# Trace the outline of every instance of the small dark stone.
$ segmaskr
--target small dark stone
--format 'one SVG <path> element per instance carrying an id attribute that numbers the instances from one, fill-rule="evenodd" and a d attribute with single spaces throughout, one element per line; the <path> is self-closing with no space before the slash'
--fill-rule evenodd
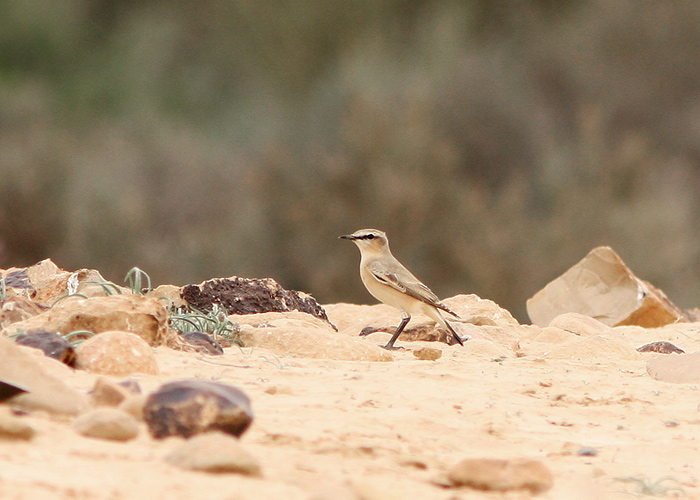
<path id="1" fill-rule="evenodd" d="M 378 329 L 371 326 L 368 326 L 363 328 L 359 334 L 359 336 L 365 336 L 378 332 L 384 332 L 387 330 L 383 329 Z"/>
<path id="2" fill-rule="evenodd" d="M 12 288 L 28 290 L 34 290 L 29 278 L 27 268 L 22 268 L 24 269 L 20 269 L 8 272 L 4 277 L 5 285 L 8 288 Z"/>
<path id="3" fill-rule="evenodd" d="M 45 353 L 45 355 L 58 360 L 72 367 L 75 366 L 76 357 L 74 348 L 64 337 L 56 333 L 43 330 L 35 330 L 28 332 L 19 334 L 15 339 L 16 343 L 22 345 L 40 349 Z"/>
<path id="4" fill-rule="evenodd" d="M 118 385 L 126 389 L 129 393 L 134 394 L 141 394 L 142 391 L 140 385 L 137 380 L 131 379 L 127 379 L 122 381 L 118 382 Z"/>
<path id="5" fill-rule="evenodd" d="M 249 398 L 238 388 L 225 384 L 196 380 L 185 380 L 165 384 L 147 398 L 143 411 L 145 420 L 153 437 L 162 438 L 175 435 L 188 438 L 199 433 L 218 430 L 238 437 L 243 434 L 252 422 L 253 416 Z"/>
<path id="6" fill-rule="evenodd" d="M 214 303 L 224 308 L 228 314 L 249 314 L 267 312 L 286 312 L 294 310 L 310 314 L 331 324 L 324 310 L 313 297 L 305 293 L 282 288 L 276 281 L 270 278 L 259 279 L 235 277 L 208 280 L 199 285 L 188 285 L 183 288 L 181 296 L 191 308 L 202 311 L 211 311 Z"/>
<path id="7" fill-rule="evenodd" d="M 593 447 L 585 446 L 580 448 L 577 452 L 578 457 L 579 456 L 597 456 L 598 454 L 598 450 Z"/>
<path id="8" fill-rule="evenodd" d="M 658 341 L 656 342 L 649 343 L 637 348 L 637 351 L 642 352 L 654 352 L 666 354 L 676 353 L 681 354 L 685 352 L 673 344 L 667 341 Z"/>
<path id="9" fill-rule="evenodd" d="M 20 386 L 8 381 L 0 380 L 0 402 L 4 401 L 24 392 L 29 392 L 28 390 Z"/>
<path id="10" fill-rule="evenodd" d="M 217 355 L 222 355 L 224 352 L 222 346 L 208 334 L 201 332 L 187 332 L 180 335 L 186 342 L 195 347 L 198 352 L 206 354 Z"/>

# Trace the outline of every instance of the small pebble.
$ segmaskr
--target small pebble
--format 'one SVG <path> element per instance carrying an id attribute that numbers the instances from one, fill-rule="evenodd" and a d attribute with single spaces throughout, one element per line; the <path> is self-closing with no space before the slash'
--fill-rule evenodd
<path id="1" fill-rule="evenodd" d="M 35 429 L 21 418 L 13 414 L 9 407 L 0 407 L 0 439 L 19 440 L 29 440 L 35 435 Z"/>
<path id="2" fill-rule="evenodd" d="M 466 459 L 453 467 L 448 473 L 448 477 L 453 486 L 465 486 L 480 490 L 493 491 L 527 490 L 533 493 L 541 493 L 551 488 L 553 484 L 552 473 L 541 461 L 525 459 L 506 460 L 492 459 Z"/>
<path id="3" fill-rule="evenodd" d="M 119 441 L 127 441 L 133 439 L 137 436 L 139 431 L 138 424 L 135 418 L 128 414 L 116 409 L 110 408 L 101 408 L 85 413 L 74 420 L 72 425 L 74 430 L 80 434 L 89 437 Z"/>
<path id="4" fill-rule="evenodd" d="M 220 432 L 210 432 L 195 436 L 180 445 L 165 457 L 165 461 L 173 465 L 184 469 L 217 473 L 235 473 L 252 476 L 261 476 L 261 467 L 257 460 L 248 453 L 239 443 L 237 439 Z"/>
<path id="5" fill-rule="evenodd" d="M 685 352 L 673 344 L 667 341 L 659 341 L 655 342 L 649 343 L 637 348 L 637 352 L 653 352 L 665 354 L 670 354 L 674 353 L 681 354 Z"/>
<path id="6" fill-rule="evenodd" d="M 412 351 L 415 357 L 421 360 L 435 360 L 439 359 L 442 355 L 442 351 L 439 349 L 428 347 L 421 347 L 423 348 L 416 349 Z"/>
<path id="7" fill-rule="evenodd" d="M 596 456 L 598 455 L 598 451 L 596 448 L 592 447 L 585 446 L 581 448 L 577 451 L 577 455 L 582 456 Z"/>

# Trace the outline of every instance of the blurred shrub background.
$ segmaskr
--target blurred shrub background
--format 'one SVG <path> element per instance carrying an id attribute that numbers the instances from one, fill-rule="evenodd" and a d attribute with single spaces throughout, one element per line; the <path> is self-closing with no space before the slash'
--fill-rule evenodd
<path id="1" fill-rule="evenodd" d="M 526 322 L 525 300 L 599 244 L 612 245 L 638 275 L 660 287 L 681 307 L 700 306 L 700 29 L 700 3 L 623 0 L 392 0 L 200 1 L 10 0 L 0 3 L 0 267 L 28 265 L 49 256 L 66 269 L 94 267 L 116 282 L 135 264 L 150 273 L 155 282 L 181 284 L 222 276 L 274 277 L 286 287 L 310 292 L 322 302 L 372 302 L 357 277 L 358 250 L 336 237 L 366 226 L 387 230 L 395 254 L 441 296 L 472 292 L 496 301 Z"/>

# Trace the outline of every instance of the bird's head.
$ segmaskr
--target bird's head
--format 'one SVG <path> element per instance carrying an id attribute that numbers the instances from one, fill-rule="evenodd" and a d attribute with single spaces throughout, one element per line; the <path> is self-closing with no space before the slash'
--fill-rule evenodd
<path id="1" fill-rule="evenodd" d="M 376 229 L 361 229 L 349 235 L 340 236 L 339 238 L 353 241 L 361 251 L 376 252 L 384 252 L 389 250 L 388 240 L 385 233 Z"/>

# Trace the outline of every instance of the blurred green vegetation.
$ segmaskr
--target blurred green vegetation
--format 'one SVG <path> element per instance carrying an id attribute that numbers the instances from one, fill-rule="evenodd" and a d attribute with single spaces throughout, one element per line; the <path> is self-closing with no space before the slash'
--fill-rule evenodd
<path id="1" fill-rule="evenodd" d="M 387 0 L 270 2 L 53 0 L 0 2 L 0 267 L 28 265 L 49 256 L 68 270 L 92 266 L 114 281 L 136 264 L 160 283 L 182 284 L 222 276 L 274 277 L 286 287 L 310 292 L 323 302 L 372 302 L 357 277 L 358 251 L 335 238 L 364 226 L 387 230 L 395 254 L 441 296 L 472 292 L 500 303 L 526 322 L 525 300 L 597 245 L 612 245 L 639 276 L 662 288 L 681 307 L 700 305 L 700 64 L 700 4 L 693 2 L 506 0 Z"/>

